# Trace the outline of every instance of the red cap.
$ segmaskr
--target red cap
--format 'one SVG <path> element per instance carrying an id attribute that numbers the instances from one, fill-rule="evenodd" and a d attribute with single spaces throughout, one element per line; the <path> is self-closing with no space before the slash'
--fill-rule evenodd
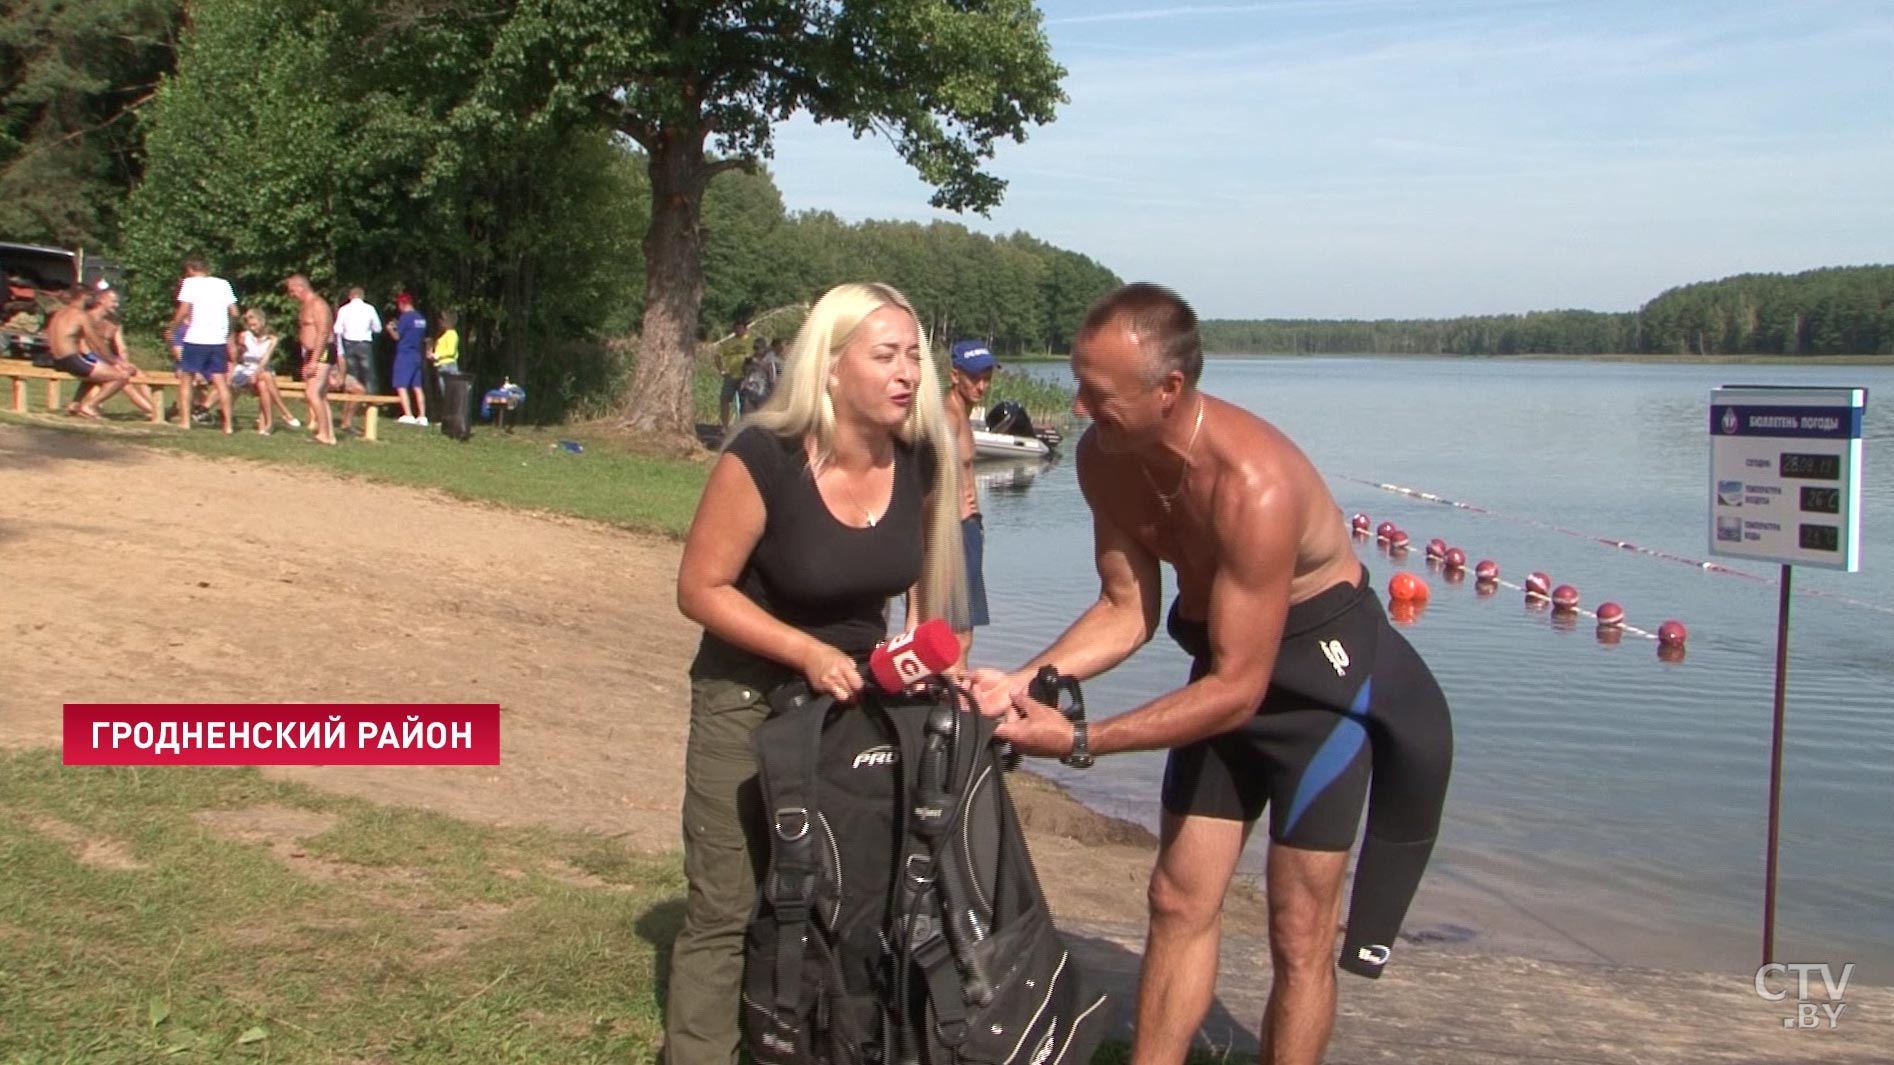
<path id="1" fill-rule="evenodd" d="M 398 293 L 395 297 L 395 302 L 399 305 L 405 305 L 412 306 L 414 302 L 413 296 L 409 293 L 404 291 Z"/>

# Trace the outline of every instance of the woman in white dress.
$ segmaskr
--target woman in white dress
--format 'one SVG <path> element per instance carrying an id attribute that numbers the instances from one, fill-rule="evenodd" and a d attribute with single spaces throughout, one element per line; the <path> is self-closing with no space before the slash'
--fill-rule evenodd
<path id="1" fill-rule="evenodd" d="M 259 399 L 258 432 L 262 435 L 270 435 L 272 431 L 272 410 L 280 411 L 282 419 L 293 428 L 300 428 L 301 422 L 291 414 L 281 395 L 269 366 L 278 341 L 277 335 L 268 329 L 267 318 L 261 310 L 251 309 L 244 314 L 245 329 L 240 335 L 241 352 L 229 382 L 232 393 L 253 392 Z"/>

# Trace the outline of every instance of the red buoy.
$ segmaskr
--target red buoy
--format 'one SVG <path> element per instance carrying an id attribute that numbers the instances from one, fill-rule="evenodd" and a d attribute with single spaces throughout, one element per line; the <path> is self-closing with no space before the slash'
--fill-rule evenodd
<path id="1" fill-rule="evenodd" d="M 1443 562 L 1448 569 L 1463 569 L 1466 565 L 1466 554 L 1461 548 L 1454 547 L 1444 550 Z"/>
<path id="2" fill-rule="evenodd" d="M 1431 560 L 1443 558 L 1447 551 L 1447 546 L 1441 538 L 1433 538 L 1428 541 L 1425 552 L 1425 557 Z"/>
<path id="3" fill-rule="evenodd" d="M 1554 589 L 1551 594 L 1551 599 L 1555 610 L 1562 612 L 1576 611 L 1580 599 L 1578 589 L 1568 584 L 1561 584 Z"/>
<path id="4" fill-rule="evenodd" d="M 1478 562 L 1475 568 L 1476 579 L 1481 582 L 1497 582 L 1499 575 L 1499 568 L 1496 562 L 1490 559 L 1483 559 Z"/>
<path id="5" fill-rule="evenodd" d="M 1544 599 L 1549 597 L 1551 587 L 1549 575 L 1541 571 L 1534 571 L 1527 576 L 1524 586 L 1525 594 L 1528 599 Z"/>
<path id="6" fill-rule="evenodd" d="M 1406 531 L 1396 528 L 1391 531 L 1388 538 L 1389 546 L 1396 550 L 1405 550 L 1409 547 L 1410 539 L 1409 535 Z"/>
<path id="7" fill-rule="evenodd" d="M 1376 537 L 1378 540 L 1387 541 L 1394 532 L 1397 531 L 1396 526 L 1390 521 L 1384 521 L 1376 527 Z"/>
<path id="8" fill-rule="evenodd" d="M 1683 646 L 1687 640 L 1687 628 L 1680 622 L 1674 619 L 1664 621 L 1657 629 L 1659 644 L 1679 647 Z"/>
<path id="9" fill-rule="evenodd" d="M 1598 624 L 1602 627 L 1621 627 L 1625 620 L 1625 612 L 1621 605 L 1614 602 L 1607 601 L 1599 605 L 1596 612 Z"/>
<path id="10" fill-rule="evenodd" d="M 1357 513 L 1352 516 L 1350 524 L 1353 532 L 1360 533 L 1368 533 L 1371 528 L 1371 519 L 1364 513 Z"/>
<path id="11" fill-rule="evenodd" d="M 1390 579 L 1388 589 L 1390 599 L 1397 602 L 1404 601 L 1426 602 L 1430 595 L 1430 590 L 1424 581 L 1412 573 L 1403 571 L 1395 573 Z"/>

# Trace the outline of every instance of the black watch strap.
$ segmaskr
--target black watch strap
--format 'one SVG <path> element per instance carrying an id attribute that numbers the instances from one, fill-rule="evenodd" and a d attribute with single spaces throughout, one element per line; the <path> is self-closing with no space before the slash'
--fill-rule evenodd
<path id="1" fill-rule="evenodd" d="M 1071 752 L 1060 760 L 1067 766 L 1078 769 L 1090 768 L 1096 762 L 1089 748 L 1089 725 L 1082 717 L 1072 722 L 1073 732 L 1073 746 Z"/>

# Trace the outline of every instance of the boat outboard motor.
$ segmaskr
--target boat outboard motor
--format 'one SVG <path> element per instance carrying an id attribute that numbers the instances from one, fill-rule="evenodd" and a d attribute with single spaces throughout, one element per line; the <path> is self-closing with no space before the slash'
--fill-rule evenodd
<path id="1" fill-rule="evenodd" d="M 995 404 L 990 408 L 986 416 L 986 428 L 992 432 L 1031 439 L 1037 437 L 1029 416 L 1023 406 L 1016 401 L 1006 400 Z"/>

